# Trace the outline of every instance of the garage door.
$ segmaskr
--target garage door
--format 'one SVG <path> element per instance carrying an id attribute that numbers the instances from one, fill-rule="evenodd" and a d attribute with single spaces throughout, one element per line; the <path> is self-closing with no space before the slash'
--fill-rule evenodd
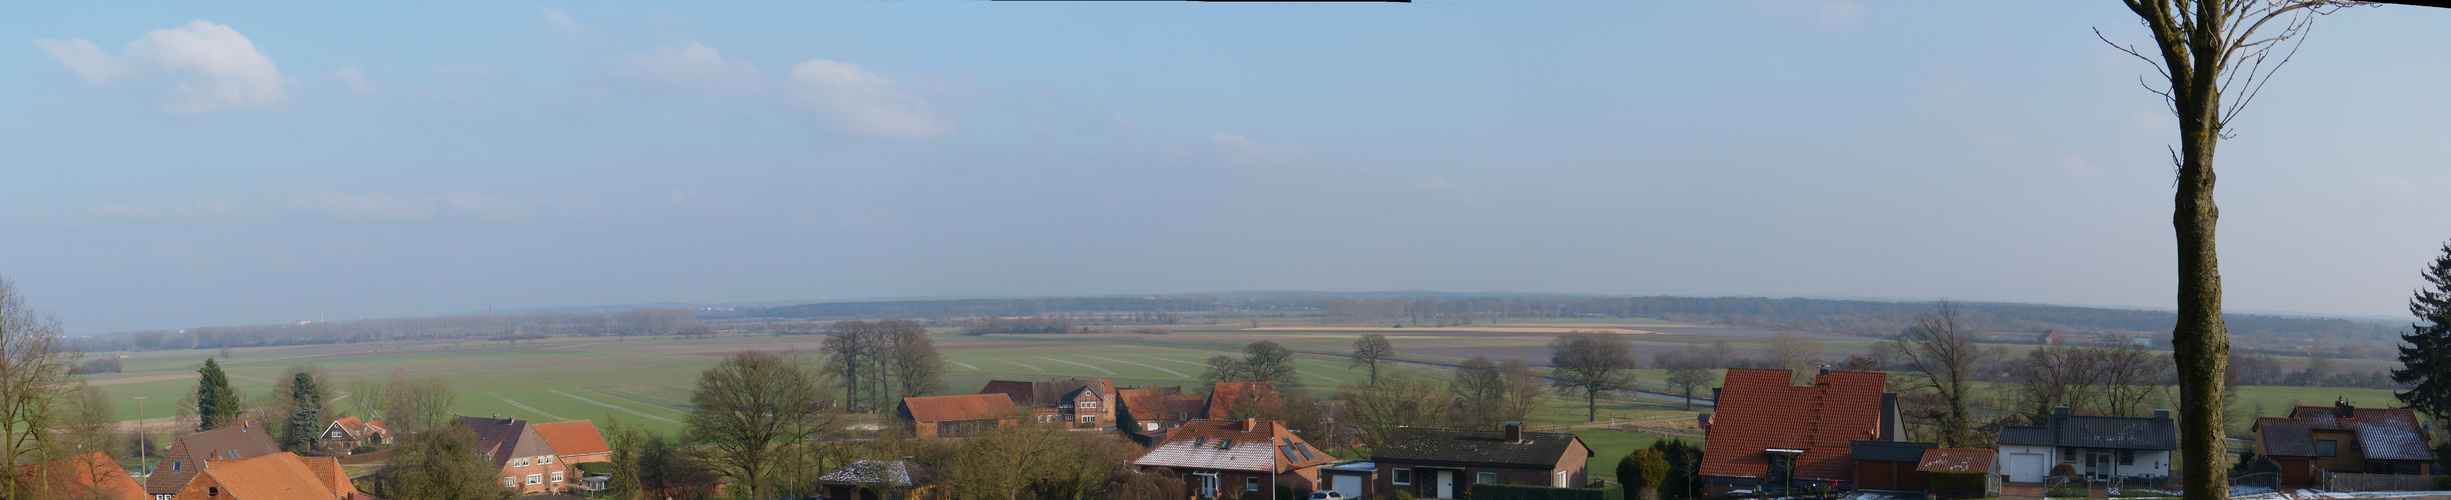
<path id="1" fill-rule="evenodd" d="M 2033 483 L 2042 481 L 2045 472 L 2044 465 L 2045 461 L 2043 454 L 2027 453 L 2015 453 L 2010 455 L 2007 464 L 2010 477 L 2008 481 Z"/>
<path id="2" fill-rule="evenodd" d="M 1352 499 L 1367 498 L 1362 495 L 1363 491 L 1363 481 L 1361 476 L 1337 474 L 1332 476 L 1332 489 L 1342 494 L 1345 498 Z"/>

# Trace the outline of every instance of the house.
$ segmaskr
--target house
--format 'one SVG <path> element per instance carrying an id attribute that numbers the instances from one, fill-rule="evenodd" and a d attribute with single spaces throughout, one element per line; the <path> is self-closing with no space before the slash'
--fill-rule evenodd
<path id="1" fill-rule="evenodd" d="M 391 429 L 379 420 L 371 421 L 363 421 L 353 416 L 346 416 L 336 420 L 323 431 L 317 450 L 327 454 L 348 455 L 353 450 L 362 446 L 374 446 L 391 444 Z"/>
<path id="2" fill-rule="evenodd" d="M 1031 416 L 1040 423 L 1052 423 L 1061 422 L 1073 427 L 1097 428 L 1114 424 L 1118 392 L 1107 379 L 1075 379 L 1028 382 L 996 380 L 988 382 L 979 394 L 1003 394 L 1015 404 L 1029 408 Z"/>
<path id="3" fill-rule="evenodd" d="M 2055 330 L 2047 330 L 2036 337 L 2035 341 L 2037 345 L 2048 346 L 2059 346 L 2064 344 L 2064 340 L 2062 336 L 2057 334 Z"/>
<path id="4" fill-rule="evenodd" d="M 300 457 L 291 453 L 284 452 L 264 456 L 216 462 L 213 467 L 204 470 L 175 494 L 172 500 L 344 500 L 362 497 L 334 457 Z"/>
<path id="5" fill-rule="evenodd" d="M 1231 419 L 1237 416 L 1247 417 L 1258 412 L 1277 409 L 1281 403 L 1277 388 L 1270 382 L 1224 382 L 1213 384 L 1206 406 L 1208 419 L 1222 420 Z"/>
<path id="6" fill-rule="evenodd" d="M 2059 464 L 2069 464 L 2081 474 L 2096 481 L 2117 477 L 2157 477 L 2169 475 L 2170 454 L 2178 448 L 2177 428 L 2166 409 L 2156 409 L 2152 417 L 2118 417 L 2072 415 L 2068 406 L 2056 407 L 2045 426 L 2005 426 L 2000 430 L 1998 451 L 2005 480 L 2013 482 L 2040 482 Z"/>
<path id="7" fill-rule="evenodd" d="M 1893 492 L 1923 492 L 1929 490 L 1928 475 L 1918 470 L 1927 451 L 1938 448 L 1935 443 L 1880 441 L 1854 441 L 1849 444 L 1855 465 L 1854 484 L 1857 490 Z"/>
<path id="8" fill-rule="evenodd" d="M 1273 485 L 1302 490 L 1319 489 L 1320 467 L 1335 460 L 1323 451 L 1312 448 L 1279 422 L 1250 419 L 1238 420 L 1211 420 L 1201 419 L 1171 430 L 1166 440 L 1132 463 L 1145 469 L 1162 468 L 1186 485 L 1195 498 L 1230 496 L 1269 495 Z"/>
<path id="9" fill-rule="evenodd" d="M 1017 410 L 1012 400 L 1003 392 L 985 394 L 918 397 L 905 398 L 897 409 L 897 415 L 915 438 L 943 438 L 973 436 L 993 427 L 1013 424 Z"/>
<path id="10" fill-rule="evenodd" d="M 570 480 L 568 469 L 556 459 L 558 455 L 533 424 L 514 418 L 463 417 L 459 420 L 477 436 L 477 447 L 491 463 L 492 468 L 499 471 L 503 487 L 517 490 L 520 494 L 539 494 L 556 492 L 569 486 Z"/>
<path id="11" fill-rule="evenodd" d="M 2255 453 L 2269 459 L 2279 468 L 2280 484 L 2290 486 L 2311 486 L 2320 476 L 2317 471 L 2352 472 L 2387 474 L 2422 474 L 2432 460 L 2427 443 L 2427 434 L 2417 415 L 2410 409 L 2358 408 L 2343 400 L 2331 407 L 2299 406 L 2294 408 L 2290 418 L 2259 418 L 2252 428 L 2256 436 Z"/>
<path id="12" fill-rule="evenodd" d="M 33 488 L 37 498 L 92 499 L 97 500 L 146 500 L 150 498 L 136 481 L 104 452 L 92 452 L 87 454 L 18 467 L 18 476 L 28 481 L 25 486 Z"/>
<path id="13" fill-rule="evenodd" d="M 222 461 L 252 458 L 281 453 L 280 448 L 262 428 L 254 426 L 252 421 L 241 420 L 233 424 L 220 428 L 179 437 L 162 457 L 152 474 L 144 482 L 146 493 L 158 500 L 169 500 L 199 474 Z"/>
<path id="14" fill-rule="evenodd" d="M 1881 392 L 1887 377 L 1880 373 L 1822 371 L 1805 386 L 1790 385 L 1790 370 L 1729 369 L 1718 395 L 1717 410 L 1706 422 L 1704 454 L 1698 469 L 1706 493 L 1715 495 L 1741 489 L 1776 492 L 1821 486 L 1835 486 L 1852 481 L 1856 474 L 1852 443 L 1856 441 L 1885 441 L 1897 438 L 1893 400 Z"/>
<path id="15" fill-rule="evenodd" d="M 612 450 L 597 428 L 588 420 L 533 424 L 535 431 L 555 453 L 559 463 L 569 466 L 581 463 L 610 461 Z"/>
<path id="16" fill-rule="evenodd" d="M 1419 498 L 1456 498 L 1476 484 L 1495 484 L 1561 487 L 1582 487 L 1589 483 L 1587 464 L 1594 452 L 1573 433 L 1525 432 L 1519 422 L 1509 422 L 1500 429 L 1492 430 L 1398 427 L 1384 437 L 1384 444 L 1374 450 L 1370 459 L 1382 480 L 1371 486 L 1381 493 L 1404 490 Z"/>
<path id="17" fill-rule="evenodd" d="M 1128 432 L 1142 432 L 1178 427 L 1194 418 L 1207 415 L 1206 399 L 1198 395 L 1184 394 L 1178 385 L 1174 387 L 1117 389 L 1117 399 L 1122 411 L 1127 412 L 1139 425 L 1139 429 L 1124 429 Z"/>
<path id="18" fill-rule="evenodd" d="M 825 488 L 825 498 L 832 500 L 931 500 L 938 497 L 933 472 L 912 461 L 910 456 L 897 460 L 860 460 L 822 476 L 814 483 Z"/>

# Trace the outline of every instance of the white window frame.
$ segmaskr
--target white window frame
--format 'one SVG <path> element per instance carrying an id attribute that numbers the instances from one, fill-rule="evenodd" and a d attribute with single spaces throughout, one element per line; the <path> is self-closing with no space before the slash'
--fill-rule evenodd
<path id="1" fill-rule="evenodd" d="M 1098 416 L 1093 414 L 1094 415 L 1083 415 L 1083 423 L 1091 423 L 1093 424 L 1098 422 Z"/>
<path id="2" fill-rule="evenodd" d="M 528 474 L 526 484 L 533 485 L 543 484 L 543 474 Z"/>
<path id="3" fill-rule="evenodd" d="M 1497 473 L 1493 472 L 1481 472 L 1476 474 L 1474 484 L 1498 484 L 1499 482 Z"/>
<path id="4" fill-rule="evenodd" d="M 554 457 L 550 455 L 545 456 L 541 456 L 537 457 L 537 463 L 541 465 L 542 464 L 552 464 L 554 461 Z"/>
<path id="5" fill-rule="evenodd" d="M 565 473 L 562 471 L 554 471 L 550 473 L 551 482 L 560 483 L 565 481 Z"/>
<path id="6" fill-rule="evenodd" d="M 515 476 L 505 476 L 502 481 L 505 487 L 518 487 L 518 478 Z"/>
<path id="7" fill-rule="evenodd" d="M 1084 401 L 1079 404 L 1079 408 L 1084 409 L 1098 409 L 1099 401 Z"/>
<path id="8" fill-rule="evenodd" d="M 1392 485 L 1411 485 L 1413 481 L 1413 469 L 1405 468 L 1395 468 L 1391 470 L 1390 479 Z"/>
<path id="9" fill-rule="evenodd" d="M 1256 492 L 1260 491 L 1260 479 L 1254 476 L 1252 477 L 1246 477 L 1246 492 Z"/>
<path id="10" fill-rule="evenodd" d="M 1571 477 L 1569 471 L 1560 470 L 1554 473 L 1553 487 L 1562 488 L 1570 487 L 1567 484 Z"/>
<path id="11" fill-rule="evenodd" d="M 529 466 L 529 459 L 525 457 L 522 457 L 513 459 L 513 467 L 525 467 Z"/>

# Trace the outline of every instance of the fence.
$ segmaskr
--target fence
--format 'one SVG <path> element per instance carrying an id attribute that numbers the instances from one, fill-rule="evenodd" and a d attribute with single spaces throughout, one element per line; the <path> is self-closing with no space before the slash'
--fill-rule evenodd
<path id="1" fill-rule="evenodd" d="M 2420 475 L 2381 474 L 2359 473 L 2345 473 L 2329 471 L 2322 471 L 2322 489 L 2334 492 L 2409 491 L 2426 491 L 2435 489 L 2431 477 Z"/>
<path id="2" fill-rule="evenodd" d="M 2230 497 L 2241 497 L 2279 492 L 2278 474 L 2271 472 L 2245 474 L 2231 479 L 2230 484 Z"/>
<path id="3" fill-rule="evenodd" d="M 2070 475 L 2066 476 L 2045 476 L 2040 494 L 2047 498 L 2086 498 L 2098 493 L 2110 498 L 2157 498 L 2182 496 L 2184 485 L 2180 478 L 2169 476 L 2120 476 L 2098 479 L 2087 476 Z M 2259 473 L 2232 478 L 2230 482 L 2230 496 L 2240 497 L 2277 492 L 2277 474 Z"/>

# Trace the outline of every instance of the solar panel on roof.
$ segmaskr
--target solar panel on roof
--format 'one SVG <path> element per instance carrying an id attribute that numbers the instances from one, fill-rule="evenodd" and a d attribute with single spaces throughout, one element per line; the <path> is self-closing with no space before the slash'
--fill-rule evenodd
<path id="1" fill-rule="evenodd" d="M 1300 451 L 1305 461 L 1314 460 L 1315 458 L 1306 443 L 1297 443 L 1293 446 L 1299 451 Z"/>

